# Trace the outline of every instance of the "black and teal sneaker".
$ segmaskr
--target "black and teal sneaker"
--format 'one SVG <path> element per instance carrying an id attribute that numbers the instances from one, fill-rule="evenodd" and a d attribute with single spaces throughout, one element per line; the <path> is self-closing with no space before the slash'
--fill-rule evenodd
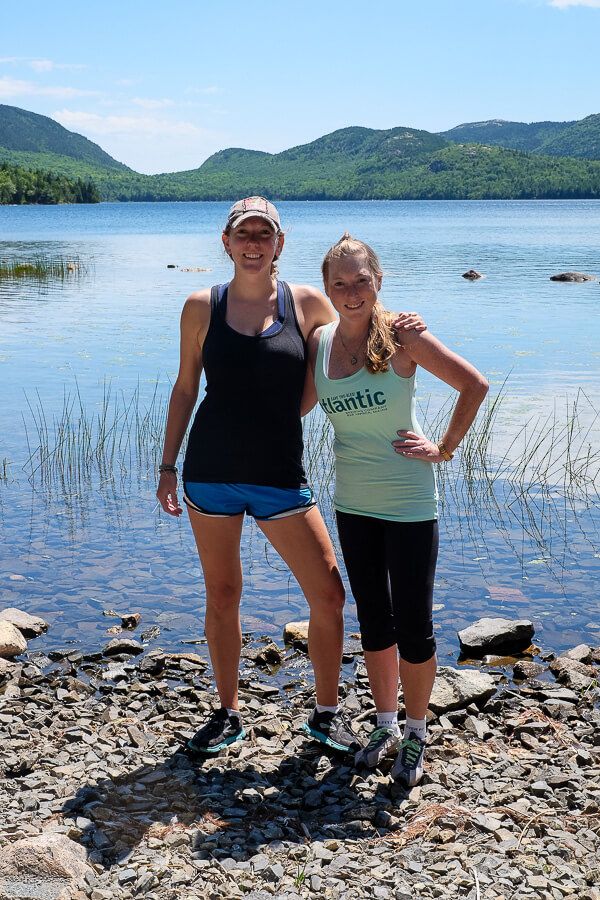
<path id="1" fill-rule="evenodd" d="M 409 736 L 404 738 L 400 746 L 399 752 L 391 772 L 392 778 L 403 783 L 409 787 L 413 787 L 419 783 L 423 774 L 425 741 L 420 739 L 416 734 L 412 733 Z"/>
<path id="2" fill-rule="evenodd" d="M 214 754 L 231 744 L 244 738 L 246 734 L 244 730 L 239 716 L 229 715 L 226 708 L 221 708 L 213 713 L 208 721 L 187 743 L 188 750 L 200 754 Z"/>
<path id="3" fill-rule="evenodd" d="M 400 744 L 401 739 L 399 730 L 397 726 L 393 727 L 381 726 L 374 729 L 370 735 L 367 745 L 358 752 L 355 756 L 355 766 L 362 767 L 375 768 L 386 757 L 391 754 L 396 752 Z"/>
<path id="4" fill-rule="evenodd" d="M 318 741 L 338 751 L 350 753 L 357 753 L 361 747 L 360 742 L 351 729 L 341 712 L 334 713 L 325 711 L 320 713 L 315 708 L 302 728 L 305 732 Z"/>

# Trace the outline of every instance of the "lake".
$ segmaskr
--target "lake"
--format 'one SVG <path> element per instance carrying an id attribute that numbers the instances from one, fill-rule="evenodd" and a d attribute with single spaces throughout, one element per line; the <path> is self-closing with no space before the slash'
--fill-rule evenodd
<path id="1" fill-rule="evenodd" d="M 107 610 L 142 612 L 142 630 L 156 624 L 162 632 L 150 645 L 182 650 L 182 641 L 201 640 L 204 595 L 189 522 L 167 519 L 155 502 L 155 471 L 166 399 L 178 365 L 178 321 L 183 299 L 193 290 L 228 280 L 231 266 L 219 243 L 228 203 L 136 203 L 46 207 L 0 207 L 0 260 L 39 256 L 79 261 L 79 269 L 63 279 L 0 281 L 0 539 L 0 601 L 38 613 L 53 623 L 50 632 L 29 647 L 46 650 L 67 645 L 94 651 L 107 639 L 106 629 L 117 621 L 102 615 Z M 485 614 L 532 618 L 539 646 L 557 651 L 583 641 L 599 645 L 600 516 L 598 512 L 598 473 L 600 373 L 600 283 L 554 284 L 548 276 L 567 269 L 599 274 L 600 202 L 593 201 L 391 202 L 288 202 L 279 205 L 287 240 L 279 266 L 285 280 L 318 284 L 322 253 L 346 230 L 374 245 L 386 270 L 382 298 L 388 308 L 420 311 L 434 334 L 481 369 L 491 381 L 490 402 L 501 397 L 486 427 L 484 415 L 465 452 L 443 470 L 444 496 L 435 601 L 440 658 L 444 663 L 458 657 L 456 629 Z M 280 639 L 284 622 L 307 617 L 304 601 L 280 560 L 266 545 L 251 521 L 244 528 L 243 629 Z M 326 517 L 331 520 L 328 454 L 318 455 L 316 445 L 327 437 L 317 413 L 310 422 L 309 460 Z M 425 373 L 418 381 L 423 421 L 434 431 L 452 392 Z M 353 602 L 347 605 L 347 633 L 358 630 Z M 460 275 L 472 267 L 487 276 L 471 284 Z M 54 453 L 57 425 L 62 428 L 62 450 Z"/>

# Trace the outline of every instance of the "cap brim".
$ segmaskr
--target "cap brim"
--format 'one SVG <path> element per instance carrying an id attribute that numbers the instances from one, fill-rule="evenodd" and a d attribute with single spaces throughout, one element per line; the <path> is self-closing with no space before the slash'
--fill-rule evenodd
<path id="1" fill-rule="evenodd" d="M 232 229 L 236 228 L 244 221 L 250 218 L 255 218 L 257 217 L 263 219 L 269 223 L 274 230 L 274 231 L 279 232 L 281 226 L 275 220 L 266 213 L 260 211 L 248 210 L 237 217 L 233 217 L 228 221 Z"/>

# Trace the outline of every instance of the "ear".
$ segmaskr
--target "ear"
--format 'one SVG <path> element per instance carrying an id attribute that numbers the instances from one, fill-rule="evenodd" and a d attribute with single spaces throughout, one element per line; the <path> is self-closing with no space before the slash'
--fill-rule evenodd
<path id="1" fill-rule="evenodd" d="M 282 231 L 278 236 L 277 247 L 276 253 L 278 259 L 284 247 L 285 240 L 285 236 Z"/>
<path id="2" fill-rule="evenodd" d="M 231 258 L 231 252 L 229 244 L 229 235 L 224 232 L 222 234 L 222 242 L 224 246 L 225 251 Z"/>
<path id="3" fill-rule="evenodd" d="M 375 277 L 376 289 L 377 291 L 381 291 L 383 276 L 381 275 L 376 275 Z"/>

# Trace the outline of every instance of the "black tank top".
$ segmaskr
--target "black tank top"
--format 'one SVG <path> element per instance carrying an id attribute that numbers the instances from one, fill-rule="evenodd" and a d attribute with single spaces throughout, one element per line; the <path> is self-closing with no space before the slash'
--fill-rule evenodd
<path id="1" fill-rule="evenodd" d="M 306 370 L 306 344 L 298 323 L 291 291 L 286 282 L 277 282 L 279 319 L 264 332 L 255 336 L 243 335 L 226 323 L 227 285 L 211 288 L 211 319 L 203 347 L 203 364 L 206 376 L 205 395 L 198 409 L 190 432 L 183 469 L 184 481 L 245 483 L 290 488 L 299 487 L 305 480 L 302 459 L 303 448 L 300 409 Z"/>

